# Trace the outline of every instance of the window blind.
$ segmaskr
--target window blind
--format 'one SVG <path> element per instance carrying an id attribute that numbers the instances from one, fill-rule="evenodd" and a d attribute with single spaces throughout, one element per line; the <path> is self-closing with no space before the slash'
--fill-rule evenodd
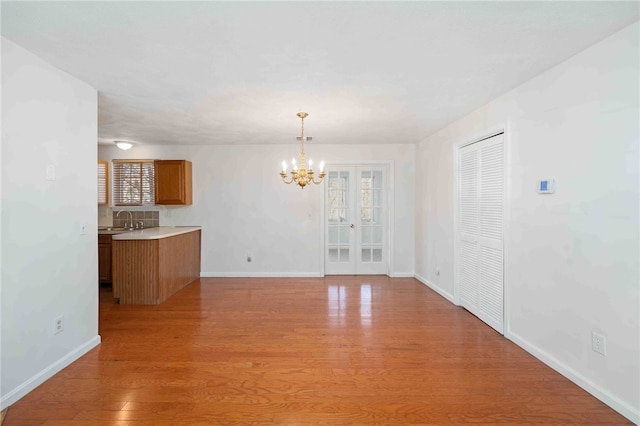
<path id="1" fill-rule="evenodd" d="M 154 204 L 154 165 L 153 160 L 113 160 L 113 189 L 114 205 L 119 206 L 133 206 Z"/>
<path id="2" fill-rule="evenodd" d="M 101 205 L 108 204 L 109 200 L 109 195 L 108 162 L 99 160 L 97 165 L 98 185 L 98 204 Z"/>

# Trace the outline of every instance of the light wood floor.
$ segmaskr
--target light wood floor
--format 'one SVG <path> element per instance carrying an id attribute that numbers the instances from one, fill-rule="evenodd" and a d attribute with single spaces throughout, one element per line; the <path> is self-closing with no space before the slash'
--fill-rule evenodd
<path id="1" fill-rule="evenodd" d="M 321 279 L 203 279 L 187 287 L 160 306 L 115 305 L 108 290 L 101 290 L 100 329 L 103 343 L 10 408 L 4 426 L 20 425 L 265 424 L 312 425 L 337 424 L 513 424 L 590 424 L 605 425 L 630 424 L 621 416 L 489 328 L 465 310 L 454 306 L 415 280 L 379 277 L 334 277 Z"/>

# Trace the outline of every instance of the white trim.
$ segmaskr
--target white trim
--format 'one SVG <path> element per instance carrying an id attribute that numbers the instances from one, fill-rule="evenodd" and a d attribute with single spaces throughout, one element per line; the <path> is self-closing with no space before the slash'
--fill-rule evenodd
<path id="1" fill-rule="evenodd" d="M 388 188 L 387 189 L 387 217 L 388 221 L 387 226 L 388 230 L 387 235 L 388 236 L 387 247 L 388 258 L 387 263 L 387 275 L 389 276 L 396 275 L 394 257 L 395 259 L 395 241 L 394 237 L 395 223 L 395 167 L 394 160 L 389 160 L 387 163 L 387 173 L 386 180 Z"/>
<path id="2" fill-rule="evenodd" d="M 511 241 L 511 221 L 512 157 L 511 158 L 512 139 L 511 122 L 507 121 L 503 128 L 504 179 L 503 220 L 503 335 L 510 340 L 510 326 L 511 306 L 510 302 L 511 292 L 511 271 L 510 267 Z"/>
<path id="3" fill-rule="evenodd" d="M 463 140 L 455 144 L 456 148 L 457 149 L 479 142 L 483 140 L 488 139 L 499 134 L 506 132 L 507 124 L 503 124 L 494 126 L 484 130 L 476 134 L 472 137 L 463 139 Z"/>
<path id="4" fill-rule="evenodd" d="M 414 276 L 415 276 L 413 272 L 395 272 L 387 275 L 391 278 L 414 278 Z"/>
<path id="5" fill-rule="evenodd" d="M 458 239 L 459 233 L 459 184 L 459 149 L 464 145 L 461 143 L 455 143 L 452 145 L 453 170 L 453 248 L 453 260 L 452 264 L 453 268 L 453 286 L 452 303 L 457 306 L 460 306 L 459 275 L 458 255 L 459 251 L 459 243 Z"/>
<path id="6" fill-rule="evenodd" d="M 64 356 L 57 361 L 42 370 L 0 398 L 0 410 L 3 410 L 16 402 L 43 383 L 68 366 L 101 343 L 101 336 L 97 335 Z"/>
<path id="7" fill-rule="evenodd" d="M 603 388 L 549 354 L 517 334 L 509 331 L 510 340 L 528 352 L 539 360 L 559 373 L 628 419 L 636 424 L 640 424 L 640 411 L 626 402 L 621 400 L 612 393 Z"/>
<path id="8" fill-rule="evenodd" d="M 325 203 L 326 199 L 325 195 L 327 182 L 323 180 L 322 189 L 320 192 L 320 224 L 319 228 L 320 248 L 319 252 L 320 256 L 320 277 L 325 277 L 325 236 L 326 230 L 325 217 Z M 326 164 L 325 169 L 326 171 Z"/>
<path id="9" fill-rule="evenodd" d="M 414 278 L 437 293 L 444 298 L 450 302 L 455 305 L 454 299 L 453 295 L 445 291 L 428 280 L 418 274 L 414 274 Z"/>
<path id="10" fill-rule="evenodd" d="M 316 277 L 324 277 L 320 272 L 200 272 L 200 278 L 219 278 L 230 277 L 239 278 L 243 277 L 250 278 L 293 278 Z"/>

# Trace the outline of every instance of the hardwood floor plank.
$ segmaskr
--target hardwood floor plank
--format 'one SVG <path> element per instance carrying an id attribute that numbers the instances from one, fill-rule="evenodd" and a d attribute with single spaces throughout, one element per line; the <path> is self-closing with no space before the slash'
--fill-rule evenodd
<path id="1" fill-rule="evenodd" d="M 285 425 L 429 424 L 520 425 L 622 425 L 631 423 L 462 309 L 454 306 L 415 280 L 352 276 L 348 277 L 247 279 L 243 278 L 199 279 L 158 306 L 115 305 L 112 292 L 106 287 L 101 288 L 99 327 L 103 343 L 22 399 L 9 409 L 5 422 L 6 426 L 25 425 L 67 426 L 80 425 L 236 424 Z"/>

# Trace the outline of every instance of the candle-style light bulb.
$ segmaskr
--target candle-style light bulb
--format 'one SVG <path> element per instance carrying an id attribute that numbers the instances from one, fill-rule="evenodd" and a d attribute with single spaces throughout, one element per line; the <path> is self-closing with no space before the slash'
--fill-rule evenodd
<path id="1" fill-rule="evenodd" d="M 286 171 L 287 165 L 285 161 L 283 161 L 282 164 L 282 172 L 286 173 Z"/>
<path id="2" fill-rule="evenodd" d="M 293 158 L 292 161 L 292 168 L 293 170 L 297 170 L 297 166 L 295 158 Z"/>
<path id="3" fill-rule="evenodd" d="M 320 172 L 323 172 L 324 168 L 324 161 L 321 161 L 319 166 L 320 170 Z"/>
<path id="4" fill-rule="evenodd" d="M 313 161 L 311 158 L 309 161 L 309 170 L 313 169 L 312 168 Z"/>

